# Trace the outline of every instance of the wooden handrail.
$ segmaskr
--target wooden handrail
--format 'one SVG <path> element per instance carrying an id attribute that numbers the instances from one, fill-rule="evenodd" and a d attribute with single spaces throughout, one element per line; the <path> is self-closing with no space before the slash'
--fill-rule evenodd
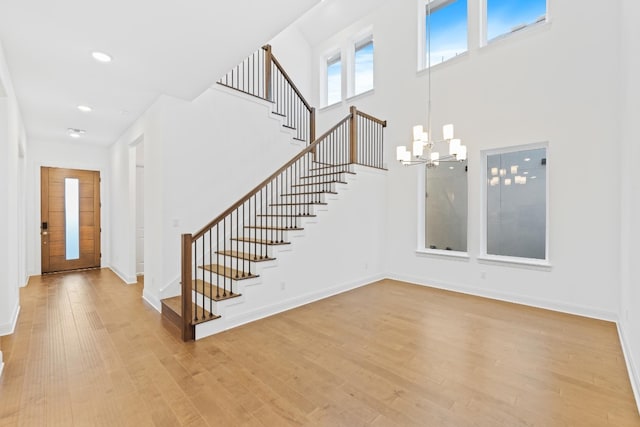
<path id="1" fill-rule="evenodd" d="M 357 114 L 360 116 L 373 121 L 385 127 L 387 126 L 387 121 L 385 120 L 381 120 L 375 117 L 363 112 L 359 111 L 357 111 Z"/>
<path id="2" fill-rule="evenodd" d="M 314 150 L 316 146 L 330 134 L 346 122 L 351 119 L 352 114 L 350 114 L 342 120 L 318 138 L 280 168 L 259 184 L 242 198 L 205 226 L 192 237 L 192 241 L 196 241 L 198 238 L 202 237 L 205 233 L 247 201 L 254 195 L 259 192 L 262 188 L 274 179 L 303 156 Z"/>
<path id="3" fill-rule="evenodd" d="M 298 96 L 301 100 L 309 112 L 311 109 L 312 108 L 306 100 L 293 82 L 277 59 L 272 55 L 272 58 L 273 62 L 279 70 L 283 75 L 294 91 Z"/>

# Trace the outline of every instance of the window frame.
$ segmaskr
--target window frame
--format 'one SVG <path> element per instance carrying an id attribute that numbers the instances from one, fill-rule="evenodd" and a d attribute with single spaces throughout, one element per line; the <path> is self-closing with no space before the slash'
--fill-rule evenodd
<path id="1" fill-rule="evenodd" d="M 333 49 L 322 56 L 322 62 L 321 73 L 322 77 L 321 104 L 323 108 L 333 106 L 341 103 L 344 99 L 345 70 L 344 63 L 344 56 L 341 49 Z M 336 101 L 329 104 L 329 82 L 328 80 L 329 76 L 328 71 L 330 64 L 330 62 L 335 59 L 337 60 L 333 62 L 340 62 L 340 98 Z"/>
<path id="2" fill-rule="evenodd" d="M 549 10 L 550 0 L 545 0 L 545 18 L 537 20 L 523 26 L 511 28 L 511 31 L 498 35 L 491 39 L 488 39 L 488 0 L 481 0 L 480 15 L 480 47 L 484 47 L 498 41 L 503 40 L 512 36 L 529 30 L 536 27 L 542 26 L 550 22 L 550 15 Z"/>
<path id="3" fill-rule="evenodd" d="M 426 10 L 428 3 L 431 3 L 432 13 L 438 9 L 443 7 L 457 0 L 417 0 L 418 7 L 417 20 L 418 33 L 417 54 L 417 72 L 428 70 L 428 60 L 426 52 L 427 48 L 426 41 L 427 34 L 425 21 L 426 17 Z M 459 54 L 443 61 L 437 64 L 431 64 L 431 68 L 444 64 L 448 63 L 460 57 L 467 55 L 470 49 L 471 44 L 469 19 L 470 15 L 470 5 L 473 0 L 467 0 L 467 20 L 466 25 L 467 29 L 466 33 L 467 43 L 466 50 Z M 486 4 L 486 0 L 482 0 Z"/>
<path id="4" fill-rule="evenodd" d="M 469 186 L 468 171 L 467 174 L 467 233 L 466 237 L 467 243 L 467 251 L 458 251 L 427 248 L 426 225 L 426 202 L 426 167 L 419 167 L 417 193 L 418 201 L 417 230 L 418 232 L 416 253 L 421 254 L 431 255 L 454 258 L 469 259 L 469 229 L 470 219 Z M 438 167 L 445 167 L 444 164 Z"/>
<path id="5" fill-rule="evenodd" d="M 488 234 L 488 211 L 487 191 L 489 177 L 487 172 L 488 166 L 488 157 L 492 155 L 501 154 L 512 153 L 520 151 L 546 148 L 546 157 L 548 160 L 550 153 L 549 142 L 541 142 L 483 150 L 481 152 L 481 177 L 480 184 L 481 206 L 480 219 L 481 223 L 480 227 L 481 231 L 478 260 L 487 261 L 544 267 L 551 267 L 550 248 L 550 169 L 548 161 L 546 164 L 546 173 L 545 194 L 546 198 L 545 215 L 545 259 L 528 258 L 515 256 L 496 255 L 487 253 Z"/>
<path id="6" fill-rule="evenodd" d="M 368 29 L 368 30 L 351 39 L 350 47 L 349 78 L 347 81 L 348 86 L 347 99 L 369 93 L 375 89 L 375 43 L 372 30 Z M 373 45 L 373 60 L 371 72 L 372 74 L 372 87 L 362 92 L 356 93 L 356 55 L 359 49 L 364 47 L 370 43 Z"/>

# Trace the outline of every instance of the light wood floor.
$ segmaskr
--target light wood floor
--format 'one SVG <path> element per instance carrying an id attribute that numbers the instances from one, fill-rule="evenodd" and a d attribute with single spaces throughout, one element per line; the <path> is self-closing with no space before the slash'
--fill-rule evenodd
<path id="1" fill-rule="evenodd" d="M 125 286 L 109 269 L 33 278 L 21 294 L 22 310 L 15 335 L 1 339 L 6 365 L 0 384 L 0 426 L 181 426 L 276 426 L 299 425 L 348 426 L 640 426 L 614 324 L 389 281 L 380 282 L 196 342 L 185 344 L 141 298 L 141 285 Z"/>

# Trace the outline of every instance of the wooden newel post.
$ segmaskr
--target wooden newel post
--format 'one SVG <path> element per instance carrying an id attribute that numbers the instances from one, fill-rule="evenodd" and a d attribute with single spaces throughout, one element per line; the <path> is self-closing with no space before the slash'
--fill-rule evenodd
<path id="1" fill-rule="evenodd" d="M 311 107 L 310 110 L 310 134 L 309 139 L 310 137 L 309 144 L 310 144 L 315 141 L 316 137 L 315 138 L 316 132 L 316 111 L 315 107 Z"/>
<path id="2" fill-rule="evenodd" d="M 351 114 L 350 121 L 350 163 L 352 164 L 357 163 L 357 110 L 355 106 L 350 106 L 350 113 Z"/>
<path id="3" fill-rule="evenodd" d="M 192 309 L 192 234 L 182 234 L 181 239 L 181 284 L 182 306 L 182 339 L 186 342 L 194 339 L 194 326 L 191 324 L 193 316 Z"/>
<path id="4" fill-rule="evenodd" d="M 268 44 L 263 47 L 265 51 L 265 60 L 264 67 L 265 83 L 264 81 L 265 89 L 265 99 L 272 102 L 272 50 L 271 45 Z"/>

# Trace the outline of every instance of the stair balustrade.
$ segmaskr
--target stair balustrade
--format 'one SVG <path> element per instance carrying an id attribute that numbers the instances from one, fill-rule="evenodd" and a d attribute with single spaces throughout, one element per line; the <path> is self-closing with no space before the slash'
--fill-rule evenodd
<path id="1" fill-rule="evenodd" d="M 266 45 L 252 54 L 221 78 L 217 83 L 267 101 L 273 103 L 273 113 L 283 118 L 283 126 L 292 130 L 295 134 L 294 139 L 308 144 L 315 140 L 315 108 L 310 106 L 277 59 L 273 54 L 270 45 Z"/>
<path id="2" fill-rule="evenodd" d="M 240 281 L 257 277 L 255 270 L 256 263 L 274 260 L 270 256 L 270 247 L 291 244 L 285 239 L 287 232 L 300 230 L 300 219 L 313 217 L 313 205 L 325 204 L 323 195 L 336 193 L 336 184 L 345 183 L 344 176 L 351 173 L 350 164 L 356 164 L 383 169 L 383 132 L 386 122 L 351 107 L 350 114 L 304 149 L 235 203 L 195 234 L 182 234 L 182 269 L 181 276 L 182 298 L 182 336 L 185 341 L 194 339 L 195 325 L 218 317 L 214 312 L 214 305 L 219 301 L 239 296 L 237 285 Z"/>

